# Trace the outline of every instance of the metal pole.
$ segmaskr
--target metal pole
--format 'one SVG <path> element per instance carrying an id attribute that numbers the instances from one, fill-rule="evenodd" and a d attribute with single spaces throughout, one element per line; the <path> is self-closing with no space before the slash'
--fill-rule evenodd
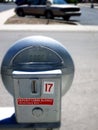
<path id="1" fill-rule="evenodd" d="M 95 1 L 91 0 L 91 8 L 94 8 L 94 2 Z"/>
<path id="2" fill-rule="evenodd" d="M 49 9 L 52 3 L 51 4 L 51 0 L 47 0 L 46 5 L 47 9 Z M 49 24 L 50 16 L 48 14 L 47 23 L 48 24 Z"/>

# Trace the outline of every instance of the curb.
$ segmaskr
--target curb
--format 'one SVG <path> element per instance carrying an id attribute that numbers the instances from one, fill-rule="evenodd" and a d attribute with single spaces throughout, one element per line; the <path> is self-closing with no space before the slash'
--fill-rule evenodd
<path id="1" fill-rule="evenodd" d="M 98 26 L 89 26 L 75 25 L 1 25 L 0 28 L 0 30 L 11 31 L 20 31 L 18 30 L 25 31 L 84 31 L 89 32 L 87 31 L 91 32 L 95 32 L 98 31 Z"/>

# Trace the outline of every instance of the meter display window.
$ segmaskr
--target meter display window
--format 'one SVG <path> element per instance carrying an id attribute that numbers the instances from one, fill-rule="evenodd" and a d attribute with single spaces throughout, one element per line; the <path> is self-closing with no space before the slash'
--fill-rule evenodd
<path id="1" fill-rule="evenodd" d="M 35 69 L 35 65 L 37 69 L 38 67 L 39 69 L 42 68 L 44 69 L 45 68 L 51 69 L 51 67 L 56 66 L 54 67 L 61 66 L 62 60 L 59 55 L 58 55 L 53 51 L 47 48 L 41 47 L 30 47 L 30 48 L 23 50 L 17 54 L 13 61 L 13 65 L 14 67 L 18 66 L 17 67 L 19 66 L 20 69 L 20 66 L 23 70 L 23 68 L 27 69 L 25 68 L 32 69 L 30 68 Z"/>

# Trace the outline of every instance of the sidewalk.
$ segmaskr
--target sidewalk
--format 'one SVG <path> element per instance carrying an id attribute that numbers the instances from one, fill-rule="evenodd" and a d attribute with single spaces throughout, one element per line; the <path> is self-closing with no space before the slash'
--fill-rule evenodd
<path id="1" fill-rule="evenodd" d="M 9 9 L 11 10 L 4 11 L 0 13 L 0 26 L 4 24 L 8 18 L 12 17 L 15 13 L 14 14 L 14 9 Z"/>

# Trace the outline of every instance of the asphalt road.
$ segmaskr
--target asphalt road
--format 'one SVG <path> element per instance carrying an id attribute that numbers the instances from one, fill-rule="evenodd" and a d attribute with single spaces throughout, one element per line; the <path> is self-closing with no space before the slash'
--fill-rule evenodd
<path id="1" fill-rule="evenodd" d="M 98 14 L 97 16 L 98 12 L 98 5 L 95 6 L 95 8 L 91 8 L 90 5 L 90 4 L 86 6 L 86 4 L 84 5 L 80 5 L 81 11 L 82 11 L 82 15 L 79 17 L 72 17 L 69 19 L 73 22 L 75 22 L 82 25 L 98 25 Z"/>
<path id="2" fill-rule="evenodd" d="M 17 6 L 13 3 L 0 3 L 0 12 L 8 10 L 13 8 Z"/>
<path id="3" fill-rule="evenodd" d="M 55 31 L 39 31 L 35 32 L 31 31 L 0 31 L 0 42 L 1 40 L 0 47 L 0 64 L 4 54 L 8 49 L 15 41 L 27 36 L 36 35 L 43 35 L 51 37 L 61 42 L 68 50 L 72 56 L 75 66 L 75 75 L 73 83 L 71 88 L 68 92 L 62 99 L 62 123 L 61 130 L 98 130 L 98 32 L 92 31 L 91 32 L 87 31 L 80 31 L 82 32 L 74 31 L 76 32 L 70 31 L 59 31 L 61 32 Z M 0 107 L 4 107 L 13 106 L 13 98 L 9 95 L 0 81 Z"/>

